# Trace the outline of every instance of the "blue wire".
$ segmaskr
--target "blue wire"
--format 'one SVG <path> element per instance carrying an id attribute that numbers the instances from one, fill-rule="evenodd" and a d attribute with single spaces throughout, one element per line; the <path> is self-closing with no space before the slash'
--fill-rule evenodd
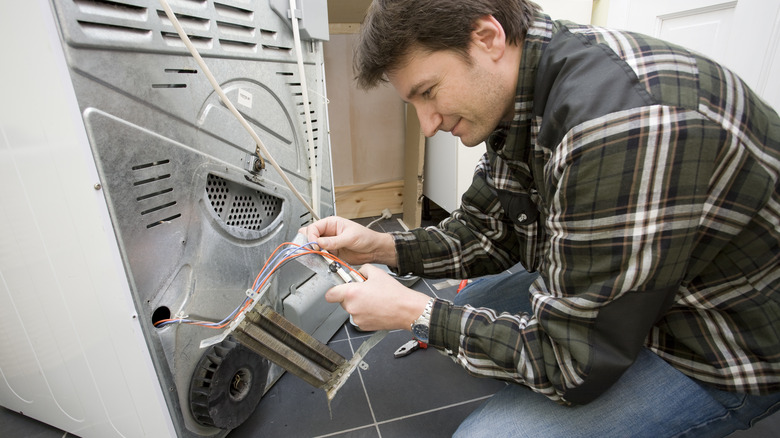
<path id="1" fill-rule="evenodd" d="M 277 253 L 273 258 L 270 263 L 266 264 L 266 268 L 260 272 L 258 277 L 257 286 L 252 289 L 255 295 L 280 262 L 282 260 L 308 247 L 312 247 L 317 242 L 310 242 L 299 246 L 289 247 Z M 179 319 L 163 322 L 156 325 L 156 327 L 162 327 L 170 324 L 187 323 L 196 323 L 208 327 L 217 327 L 232 319 L 246 304 L 250 299 L 248 296 L 234 311 L 220 322 L 209 322 L 186 319 Z"/>
<path id="2" fill-rule="evenodd" d="M 275 257 L 266 265 L 266 269 L 269 273 L 265 273 L 265 270 L 260 273 L 257 283 L 257 287 L 252 290 L 257 293 L 261 285 L 265 282 L 266 278 L 277 266 L 279 262 L 277 260 L 282 260 L 297 252 L 302 250 L 308 246 L 312 246 L 316 244 L 316 242 L 310 242 L 303 245 L 291 247 L 277 253 Z"/>

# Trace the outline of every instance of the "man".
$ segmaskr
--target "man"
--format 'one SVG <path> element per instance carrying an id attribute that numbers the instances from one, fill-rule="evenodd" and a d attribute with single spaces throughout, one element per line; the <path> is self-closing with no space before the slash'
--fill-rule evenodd
<path id="1" fill-rule="evenodd" d="M 368 281 L 332 288 L 325 299 L 341 303 L 362 329 L 411 329 L 416 337 L 449 354 L 471 374 L 513 381 L 473 414 L 458 429 L 462 436 L 723 436 L 777 410 L 780 399 L 780 121 L 776 113 L 752 93 L 734 74 L 696 53 L 645 36 L 549 20 L 533 3 L 521 0 L 375 0 L 363 24 L 355 62 L 360 86 L 370 87 L 385 79 L 416 109 L 425 135 L 449 130 L 469 147 L 487 140 L 487 152 L 476 168 L 472 185 L 463 196 L 461 208 L 436 227 L 391 234 L 378 233 L 341 218 L 326 218 L 302 230 L 312 241 L 352 263 L 383 263 L 397 270 L 430 277 L 473 278 L 501 272 L 519 262 L 528 272 L 498 275 L 472 283 L 450 303 L 407 289 L 368 264 L 361 269 Z"/>

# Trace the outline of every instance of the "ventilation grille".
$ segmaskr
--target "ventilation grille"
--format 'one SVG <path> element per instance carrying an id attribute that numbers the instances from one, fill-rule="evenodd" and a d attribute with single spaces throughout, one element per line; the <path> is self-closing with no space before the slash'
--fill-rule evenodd
<path id="1" fill-rule="evenodd" d="M 225 52 L 240 56 L 255 57 L 264 54 L 281 52 L 284 57 L 292 56 L 292 38 L 283 38 L 278 33 L 279 19 L 268 7 L 261 12 L 250 9 L 254 5 L 239 3 L 240 6 L 232 5 L 236 1 L 176 0 L 170 2 L 177 18 L 193 43 L 200 50 Z M 151 50 L 158 49 L 160 44 L 169 48 L 181 48 L 185 47 L 162 8 L 156 1 L 130 0 L 71 0 L 75 14 L 75 24 L 81 31 L 84 39 L 78 43 L 101 44 Z M 77 40 L 83 37 L 74 36 Z"/>
<path id="2" fill-rule="evenodd" d="M 133 186 L 136 194 L 136 201 L 142 218 L 147 229 L 176 220 L 181 217 L 177 207 L 177 202 L 173 196 L 174 189 L 172 185 L 170 169 L 170 160 L 166 159 L 157 161 L 144 163 L 131 167 L 133 178 Z"/>
<path id="3" fill-rule="evenodd" d="M 170 68 L 165 68 L 163 77 L 168 80 L 164 82 L 155 82 L 150 85 L 154 89 L 185 89 L 188 85 L 187 83 L 190 79 L 192 77 L 198 73 L 198 71 L 194 69 Z"/>
<path id="4" fill-rule="evenodd" d="M 318 121 L 315 108 L 317 106 L 310 100 L 313 99 L 311 86 L 309 90 L 309 107 L 312 126 L 307 126 L 305 108 L 303 96 L 302 84 L 294 79 L 294 74 L 290 72 L 277 72 L 278 75 L 287 77 L 288 82 L 285 83 L 289 89 L 293 99 L 297 113 L 302 123 L 304 139 L 308 146 L 308 132 L 311 128 L 312 134 L 315 160 L 319 163 L 319 130 Z M 307 147 L 307 158 L 309 158 Z M 308 166 L 311 167 L 311 162 Z"/>
<path id="5" fill-rule="evenodd" d="M 244 186 L 224 179 L 209 173 L 207 180 L 206 189 L 206 195 L 214 212 L 227 226 L 256 231 L 264 229 L 272 223 L 281 213 L 283 203 L 282 199 Z"/>

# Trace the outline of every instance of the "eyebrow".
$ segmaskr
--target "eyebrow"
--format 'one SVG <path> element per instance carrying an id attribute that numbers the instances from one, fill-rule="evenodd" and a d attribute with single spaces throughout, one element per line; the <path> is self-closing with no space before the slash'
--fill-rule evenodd
<path id="1" fill-rule="evenodd" d="M 419 82 L 412 86 L 409 92 L 406 97 L 406 101 L 410 100 L 419 93 L 420 88 L 422 88 L 428 80 L 426 79 Z"/>

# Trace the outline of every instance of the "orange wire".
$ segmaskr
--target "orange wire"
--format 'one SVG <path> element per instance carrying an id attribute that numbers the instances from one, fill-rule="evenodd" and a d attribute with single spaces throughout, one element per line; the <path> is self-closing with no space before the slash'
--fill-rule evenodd
<path id="1" fill-rule="evenodd" d="M 315 254 L 331 260 L 340 264 L 364 280 L 367 280 L 361 273 L 332 254 L 327 252 L 310 249 L 303 250 L 305 248 L 290 242 L 286 242 L 277 246 L 276 248 L 268 258 L 258 274 L 253 284 L 252 289 L 258 289 L 257 284 L 261 275 L 275 255 L 280 249 L 286 245 L 295 246 L 304 251 L 294 253 L 284 258 L 265 276 L 265 280 L 258 287 L 262 288 L 272 275 L 278 269 L 287 261 L 300 256 L 305 255 Z M 186 322 L 186 324 L 195 325 L 213 329 L 221 329 L 227 326 L 233 321 L 249 307 L 253 301 L 250 298 L 231 320 L 217 326 L 211 326 L 206 324 L 213 324 L 213 322 L 200 321 Z M 165 322 L 180 321 L 180 319 L 165 319 L 153 324 L 156 326 Z"/>

